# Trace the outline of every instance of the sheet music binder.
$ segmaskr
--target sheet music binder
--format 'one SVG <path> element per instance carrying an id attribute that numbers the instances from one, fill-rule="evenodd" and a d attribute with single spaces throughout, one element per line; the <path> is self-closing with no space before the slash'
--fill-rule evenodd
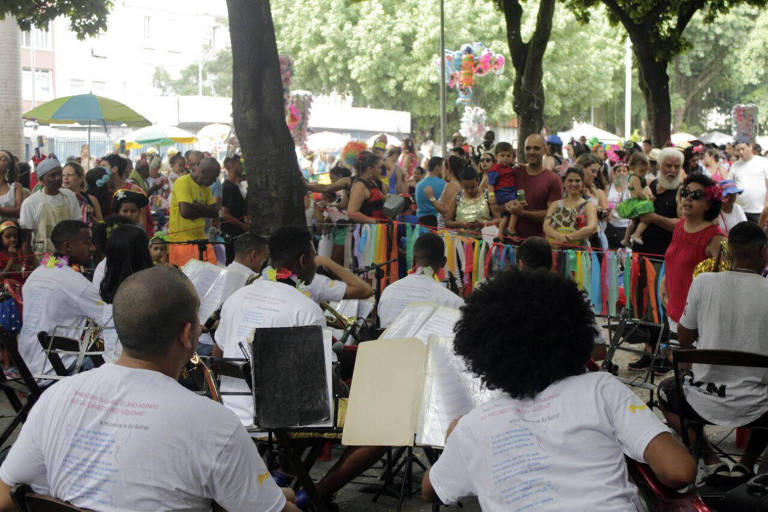
<path id="1" fill-rule="evenodd" d="M 262 428 L 272 429 L 320 426 L 332 421 L 332 408 L 330 388 L 329 358 L 330 346 L 325 347 L 323 329 L 319 326 L 304 326 L 300 327 L 254 329 L 252 345 L 252 367 L 254 410 L 254 424 Z"/>

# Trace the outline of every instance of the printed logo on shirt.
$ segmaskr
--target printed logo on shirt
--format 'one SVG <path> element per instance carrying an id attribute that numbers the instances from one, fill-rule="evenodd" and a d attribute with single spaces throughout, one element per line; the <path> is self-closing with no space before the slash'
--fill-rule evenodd
<path id="1" fill-rule="evenodd" d="M 268 479 L 270 475 L 269 471 L 266 471 L 265 473 L 258 475 L 257 479 L 259 484 L 262 485 Z"/>
<path id="2" fill-rule="evenodd" d="M 631 404 L 629 407 L 629 408 L 632 413 L 635 413 L 640 410 L 644 410 L 648 408 L 646 404 L 641 405 L 637 405 Z"/>

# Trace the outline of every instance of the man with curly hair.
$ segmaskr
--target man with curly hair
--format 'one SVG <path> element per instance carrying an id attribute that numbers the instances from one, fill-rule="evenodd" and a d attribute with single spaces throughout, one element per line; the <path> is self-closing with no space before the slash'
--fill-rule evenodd
<path id="1" fill-rule="evenodd" d="M 697 469 L 687 450 L 635 394 L 614 377 L 606 372 L 584 373 L 596 333 L 592 308 L 575 283 L 550 272 L 510 271 L 477 289 L 468 299 L 456 328 L 454 349 L 489 388 L 504 392 L 451 424 L 443 454 L 422 480 L 423 498 L 450 504 L 464 496 L 477 495 L 483 511 L 534 510 L 566 511 L 587 510 L 599 502 L 603 511 L 641 510 L 638 491 L 629 480 L 624 455 L 648 464 L 662 483 L 673 488 L 680 488 L 693 481 Z"/>

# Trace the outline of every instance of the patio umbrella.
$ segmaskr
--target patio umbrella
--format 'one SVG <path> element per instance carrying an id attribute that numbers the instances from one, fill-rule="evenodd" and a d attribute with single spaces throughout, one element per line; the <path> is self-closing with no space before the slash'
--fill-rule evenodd
<path id="1" fill-rule="evenodd" d="M 176 127 L 170 126 L 153 125 L 135 131 L 125 136 L 126 144 L 134 143 L 140 146 L 149 145 L 166 146 L 178 143 L 189 144 L 198 141 L 197 137 L 191 133 Z"/>
<path id="2" fill-rule="evenodd" d="M 307 147 L 311 150 L 316 151 L 339 150 L 343 148 L 346 143 L 350 140 L 350 136 L 347 134 L 343 134 L 327 131 L 323 131 L 308 136 L 307 141 Z"/>
<path id="3" fill-rule="evenodd" d="M 68 124 L 77 123 L 88 126 L 88 136 L 90 145 L 90 125 L 103 125 L 108 136 L 107 125 L 147 126 L 151 124 L 149 120 L 126 105 L 114 100 L 89 93 L 80 95 L 61 97 L 45 103 L 23 114 L 24 119 L 36 121 L 41 124 Z"/>

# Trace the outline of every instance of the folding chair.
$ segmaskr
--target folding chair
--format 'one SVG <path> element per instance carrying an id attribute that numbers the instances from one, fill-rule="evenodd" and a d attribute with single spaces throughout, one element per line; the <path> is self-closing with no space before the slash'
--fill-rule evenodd
<path id="1" fill-rule="evenodd" d="M 760 354 L 739 351 L 721 350 L 680 349 L 673 353 L 673 364 L 675 383 L 679 396 L 684 397 L 683 376 L 680 370 L 680 364 L 701 364 L 744 367 L 768 369 L 768 356 Z M 681 428 L 681 436 L 685 445 L 688 446 L 688 429 L 691 425 L 700 426 L 685 418 L 684 406 L 680 412 Z M 698 454 L 698 445 L 694 450 L 694 455 Z"/>
<path id="2" fill-rule="evenodd" d="M 32 375 L 18 351 L 15 335 L 0 327 L 0 349 L 4 349 L 8 357 L 19 373 L 19 378 L 8 379 L 4 372 L 0 371 L 0 388 L 15 411 L 15 415 L 11 421 L 0 434 L 0 446 L 4 445 L 19 424 L 24 422 L 33 405 L 39 398 L 43 391 Z"/>
<path id="3" fill-rule="evenodd" d="M 68 503 L 49 496 L 34 493 L 28 484 L 17 484 L 11 491 L 11 496 L 14 503 L 20 512 L 88 512 L 89 509 L 80 508 Z"/>
<path id="4" fill-rule="evenodd" d="M 630 478 L 638 488 L 641 496 L 650 512 L 659 512 L 671 510 L 678 512 L 707 512 L 711 510 L 695 492 L 680 493 L 663 485 L 656 477 L 648 465 L 640 463 L 625 456 Z"/>
<path id="5" fill-rule="evenodd" d="M 72 338 L 61 336 L 49 335 L 46 331 L 42 331 L 37 334 L 38 341 L 46 354 L 57 376 L 64 377 L 79 372 L 80 368 L 76 367 L 73 371 L 69 371 L 61 360 L 60 353 L 81 354 L 81 342 Z M 89 357 L 96 368 L 104 364 L 103 353 L 104 349 L 103 345 L 97 347 L 96 342 L 82 353 L 83 357 Z"/>

